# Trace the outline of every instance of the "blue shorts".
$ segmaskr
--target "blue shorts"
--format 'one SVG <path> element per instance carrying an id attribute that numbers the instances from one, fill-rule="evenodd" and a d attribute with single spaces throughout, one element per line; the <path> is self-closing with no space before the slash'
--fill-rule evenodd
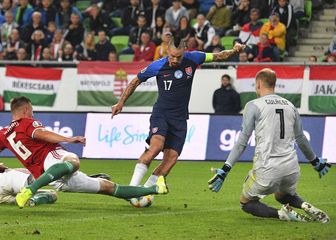
<path id="1" fill-rule="evenodd" d="M 187 121 L 185 120 L 168 119 L 163 116 L 159 115 L 152 115 L 150 118 L 150 124 L 149 135 L 146 141 L 150 146 L 150 140 L 153 135 L 160 135 L 165 137 L 164 149 L 173 149 L 180 155 L 182 151 L 184 145 L 187 132 Z"/>

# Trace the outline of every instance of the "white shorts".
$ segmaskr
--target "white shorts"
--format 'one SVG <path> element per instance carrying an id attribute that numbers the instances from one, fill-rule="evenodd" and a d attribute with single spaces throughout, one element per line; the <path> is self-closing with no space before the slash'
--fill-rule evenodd
<path id="1" fill-rule="evenodd" d="M 17 171 L 13 169 L 0 174 L 0 203 L 15 203 L 15 197 L 18 192 L 20 192 L 20 189 L 28 185 L 28 180 L 30 176 L 31 179 L 33 175 L 19 171 Z"/>
<path id="2" fill-rule="evenodd" d="M 49 184 L 51 186 L 55 188 L 56 190 L 61 191 L 74 192 L 97 193 L 100 189 L 100 183 L 99 179 L 90 177 L 79 171 L 77 171 L 72 174 L 68 176 L 65 176 L 60 179 Z M 54 165 L 58 163 L 63 162 L 66 157 L 79 158 L 75 153 L 68 152 L 63 149 L 58 149 L 49 153 L 46 158 L 44 162 L 44 169 L 45 171 Z"/>
<path id="3" fill-rule="evenodd" d="M 254 200 L 261 199 L 268 195 L 272 194 L 276 192 L 287 193 L 293 196 L 296 192 L 296 188 L 300 175 L 299 171 L 290 175 L 284 176 L 280 178 L 270 179 L 264 179 L 258 176 L 255 171 L 251 170 L 245 180 L 242 193 L 244 197 Z"/>

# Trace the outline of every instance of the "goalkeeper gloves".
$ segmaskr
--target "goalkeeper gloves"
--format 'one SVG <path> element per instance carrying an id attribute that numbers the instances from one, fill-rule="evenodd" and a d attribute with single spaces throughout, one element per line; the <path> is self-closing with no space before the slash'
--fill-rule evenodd
<path id="1" fill-rule="evenodd" d="M 312 162 L 311 160 L 311 163 L 316 171 L 318 172 L 320 178 L 326 174 L 327 174 L 329 169 L 332 166 L 328 163 L 327 163 L 325 159 L 320 158 L 316 157 Z"/>
<path id="2" fill-rule="evenodd" d="M 216 174 L 208 181 L 209 187 L 210 190 L 214 192 L 218 192 L 221 188 L 224 181 L 231 168 L 232 167 L 227 164 L 225 164 L 222 169 L 211 168 L 211 171 Z"/>

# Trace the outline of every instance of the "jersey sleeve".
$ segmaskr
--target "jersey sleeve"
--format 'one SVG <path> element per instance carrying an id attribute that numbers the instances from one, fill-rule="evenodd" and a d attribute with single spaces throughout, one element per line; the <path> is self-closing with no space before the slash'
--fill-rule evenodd
<path id="1" fill-rule="evenodd" d="M 4 137 L 3 131 L 0 130 L 0 135 L 1 133 L 0 140 L 0 152 L 6 148 L 6 146 L 4 144 L 3 139 L 3 135 Z"/>
<path id="2" fill-rule="evenodd" d="M 297 110 L 295 108 L 295 115 L 296 113 L 294 127 L 294 131 L 296 142 L 298 146 L 306 158 L 307 160 L 312 161 L 316 156 L 312 149 L 310 144 L 308 140 L 304 134 L 301 120 L 300 116 Z"/>
<path id="3" fill-rule="evenodd" d="M 253 102 L 250 102 L 246 105 L 243 116 L 243 121 L 240 135 L 239 136 L 238 140 L 230 153 L 226 162 L 228 164 L 232 167 L 239 159 L 246 147 L 249 139 L 252 134 L 252 133 L 255 128 L 255 120 L 256 120 L 259 113 L 259 111 L 257 107 Z"/>
<path id="4" fill-rule="evenodd" d="M 26 121 L 25 120 L 26 127 L 26 131 L 27 135 L 31 137 L 32 138 L 34 138 L 34 132 L 35 134 L 36 130 L 41 129 L 45 129 L 45 128 L 40 121 L 34 119 L 30 119 Z"/>
<path id="5" fill-rule="evenodd" d="M 149 65 L 145 68 L 140 71 L 137 75 L 138 79 L 142 82 L 144 82 L 148 80 L 148 79 L 157 75 L 160 69 L 163 65 L 163 60 L 165 60 L 165 58 L 157 61 L 155 61 Z"/>
<path id="6" fill-rule="evenodd" d="M 186 57 L 194 62 L 198 65 L 203 64 L 205 62 L 206 58 L 206 53 L 198 51 L 194 51 L 190 52 L 186 52 L 185 54 L 185 58 Z"/>

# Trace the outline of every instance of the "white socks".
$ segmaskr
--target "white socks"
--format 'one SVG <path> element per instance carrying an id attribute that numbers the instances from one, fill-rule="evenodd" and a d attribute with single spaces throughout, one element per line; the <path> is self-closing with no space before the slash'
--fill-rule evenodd
<path id="1" fill-rule="evenodd" d="M 142 163 L 137 163 L 135 166 L 134 172 L 130 183 L 130 186 L 139 186 L 141 182 L 141 181 L 147 172 L 148 168 L 147 165 L 146 165 Z"/>
<path id="2" fill-rule="evenodd" d="M 157 181 L 159 176 L 153 175 L 151 175 L 146 182 L 144 186 L 145 187 L 150 187 L 156 184 Z"/>

